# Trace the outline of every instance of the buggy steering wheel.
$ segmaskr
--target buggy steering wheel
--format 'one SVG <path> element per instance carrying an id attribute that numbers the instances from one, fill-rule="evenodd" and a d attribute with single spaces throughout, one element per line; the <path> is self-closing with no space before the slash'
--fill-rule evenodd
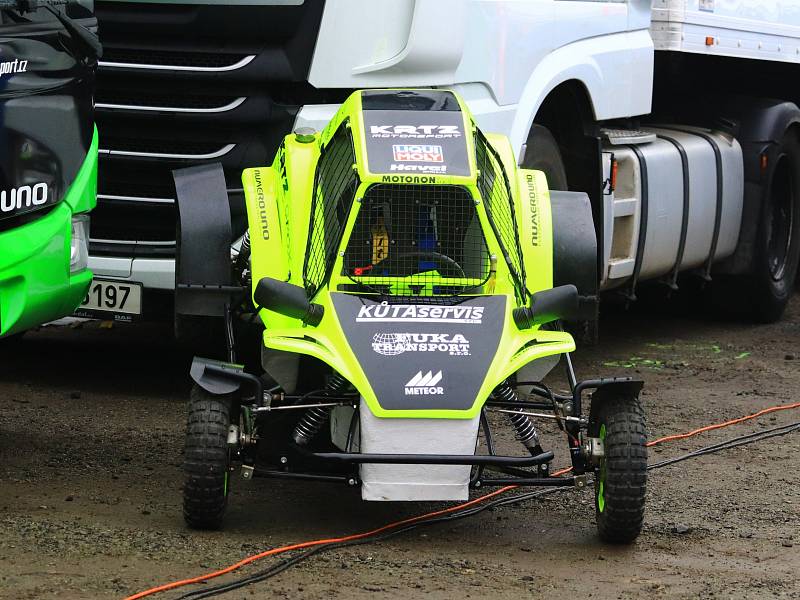
<path id="1" fill-rule="evenodd" d="M 441 253 L 433 251 L 421 251 L 406 252 L 392 255 L 373 266 L 376 268 L 386 268 L 389 272 L 390 276 L 407 276 L 408 274 L 394 272 L 407 265 L 403 262 L 413 258 L 429 261 L 436 263 L 437 269 L 445 278 L 457 278 L 466 279 L 466 275 L 464 269 L 453 259 Z"/>

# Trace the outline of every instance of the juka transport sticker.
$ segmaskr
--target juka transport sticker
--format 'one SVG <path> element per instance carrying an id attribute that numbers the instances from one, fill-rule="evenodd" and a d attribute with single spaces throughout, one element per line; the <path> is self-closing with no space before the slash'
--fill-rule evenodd
<path id="1" fill-rule="evenodd" d="M 376 333 L 373 337 L 372 347 L 375 352 L 384 356 L 396 356 L 410 352 L 421 352 L 446 353 L 452 356 L 470 356 L 470 342 L 464 335 L 458 334 L 451 335 L 447 334 L 423 333 Z"/>

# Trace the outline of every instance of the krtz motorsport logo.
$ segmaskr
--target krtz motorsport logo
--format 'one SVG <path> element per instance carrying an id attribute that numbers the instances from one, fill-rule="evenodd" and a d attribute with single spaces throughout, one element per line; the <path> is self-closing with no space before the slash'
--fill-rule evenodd
<path id="1" fill-rule="evenodd" d="M 370 128 L 370 134 L 373 139 L 379 138 L 402 139 L 457 139 L 462 137 L 461 129 L 456 125 L 372 125 Z"/>
<path id="2" fill-rule="evenodd" d="M 438 385 L 443 379 L 442 371 L 441 370 L 434 374 L 431 370 L 424 374 L 421 370 L 410 380 L 405 384 L 405 395 L 444 395 L 444 388 Z"/>
<path id="3" fill-rule="evenodd" d="M 397 356 L 409 352 L 427 352 L 446 353 L 452 356 L 470 356 L 470 342 L 466 337 L 460 334 L 402 333 L 376 333 L 373 337 L 372 347 L 375 352 L 384 356 Z"/>

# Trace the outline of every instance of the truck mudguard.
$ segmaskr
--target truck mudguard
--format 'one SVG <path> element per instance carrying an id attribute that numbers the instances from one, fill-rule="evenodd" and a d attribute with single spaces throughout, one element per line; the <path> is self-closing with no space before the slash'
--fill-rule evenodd
<path id="1" fill-rule="evenodd" d="M 742 226 L 736 252 L 730 257 L 715 267 L 715 272 L 719 274 L 742 274 L 750 272 L 752 268 L 762 211 L 775 161 L 768 161 L 769 169 L 762 170 L 762 154 L 771 159 L 770 152 L 778 148 L 786 132 L 792 127 L 800 126 L 800 108 L 794 103 L 780 100 L 743 98 L 735 98 L 726 103 L 720 113 L 733 120 L 737 124 L 735 134 L 741 145 L 743 152 L 745 187 Z"/>
<path id="2" fill-rule="evenodd" d="M 176 293 L 176 313 L 180 315 L 203 316 L 223 316 L 225 303 L 229 302 L 231 278 L 230 253 L 232 234 L 230 211 L 224 173 L 221 164 L 211 164 L 174 171 L 174 176 L 179 219 L 177 236 Z"/>

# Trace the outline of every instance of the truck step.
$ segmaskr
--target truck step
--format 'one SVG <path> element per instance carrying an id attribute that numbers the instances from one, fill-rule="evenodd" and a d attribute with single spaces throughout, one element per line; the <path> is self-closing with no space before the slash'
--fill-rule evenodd
<path id="1" fill-rule="evenodd" d="M 656 134 L 647 131 L 639 130 L 609 129 L 605 128 L 601 130 L 602 136 L 612 145 L 640 145 L 654 142 L 657 138 Z"/>

